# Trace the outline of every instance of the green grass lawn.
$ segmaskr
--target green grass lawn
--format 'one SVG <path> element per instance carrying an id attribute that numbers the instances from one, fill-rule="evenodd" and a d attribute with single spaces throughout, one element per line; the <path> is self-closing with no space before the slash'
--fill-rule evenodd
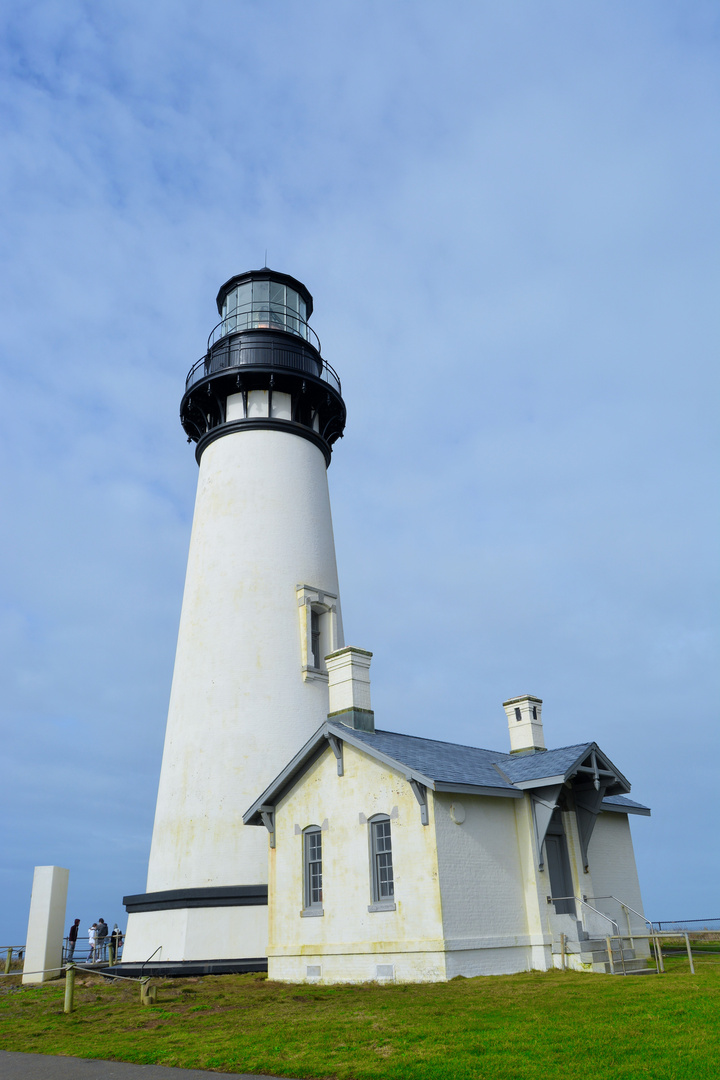
<path id="1" fill-rule="evenodd" d="M 476 1080 L 557 1080 L 716 1079 L 720 1074 L 720 962 L 699 956 L 694 978 L 681 958 L 667 960 L 665 976 L 621 977 L 555 972 L 454 980 L 449 983 L 406 985 L 305 986 L 275 983 L 259 976 L 229 976 L 158 981 L 158 1004 L 141 1007 L 137 984 L 108 984 L 95 977 L 77 977 L 75 1013 L 63 1015 L 64 983 L 12 990 L 5 979 L 0 983 L 0 1049 L 210 1069 L 219 1071 L 268 1073 L 296 1077 L 389 1080 Z"/>

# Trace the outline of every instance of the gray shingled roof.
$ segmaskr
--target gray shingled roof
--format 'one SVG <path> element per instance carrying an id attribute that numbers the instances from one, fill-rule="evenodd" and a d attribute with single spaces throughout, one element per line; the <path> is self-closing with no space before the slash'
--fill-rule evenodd
<path id="1" fill-rule="evenodd" d="M 603 806 L 608 804 L 628 809 L 628 810 L 648 815 L 650 814 L 650 808 L 642 804 L 628 798 L 622 795 L 616 795 L 614 796 L 608 796 L 603 799 Z"/>
<path id="2" fill-rule="evenodd" d="M 439 785 L 446 790 L 452 790 L 455 784 L 462 790 L 469 786 L 500 795 L 512 793 L 516 797 L 534 781 L 543 782 L 573 774 L 573 768 L 594 750 L 599 758 L 603 757 L 595 743 L 590 742 L 528 754 L 513 754 L 381 730 L 369 731 L 353 729 L 337 722 L 328 721 L 315 734 L 244 816 L 245 823 L 257 823 L 260 805 L 267 800 L 273 801 L 297 781 L 311 761 L 315 759 L 328 733 L 367 751 L 421 781 Z M 603 802 L 617 808 L 626 807 L 629 812 L 649 813 L 649 809 L 618 794 L 606 796 Z"/>
<path id="3" fill-rule="evenodd" d="M 519 782 L 563 775 L 581 758 L 586 756 L 594 744 L 584 743 L 528 755 L 517 755 L 379 730 L 372 732 L 353 730 L 352 734 L 355 739 L 438 782 L 505 788 L 511 788 Z M 333 728 L 340 734 L 347 734 L 342 725 L 334 724 Z"/>
<path id="4" fill-rule="evenodd" d="M 577 744 L 529 754 L 512 754 L 380 730 L 372 732 L 352 729 L 352 740 L 440 784 L 455 784 L 497 789 L 501 791 L 517 790 L 516 784 L 524 788 L 531 782 L 566 776 L 594 749 L 602 757 L 598 747 L 592 742 Z M 604 801 L 613 799 L 614 805 L 631 807 L 650 812 L 647 807 L 629 800 L 616 802 L 623 797 L 607 795 Z M 328 728 L 334 730 L 341 737 L 348 737 L 348 730 L 341 724 L 328 723 Z"/>
<path id="5" fill-rule="evenodd" d="M 539 753 L 523 755 L 502 755 L 507 763 L 502 767 L 512 782 L 519 782 L 545 778 L 550 776 L 563 775 L 580 759 L 586 757 L 594 744 L 584 743 L 549 750 Z"/>
<path id="6" fill-rule="evenodd" d="M 489 750 L 379 730 L 372 732 L 352 729 L 352 736 L 360 742 L 438 782 L 454 783 L 512 789 L 513 785 L 494 767 L 494 762 L 499 762 L 504 772 L 504 759 L 509 756 Z M 333 729 L 341 735 L 348 735 L 348 729 L 339 724 L 332 724 Z"/>

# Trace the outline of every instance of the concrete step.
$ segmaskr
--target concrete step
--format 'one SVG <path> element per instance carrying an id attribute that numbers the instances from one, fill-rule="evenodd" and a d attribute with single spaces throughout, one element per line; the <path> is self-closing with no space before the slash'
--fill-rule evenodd
<path id="1" fill-rule="evenodd" d="M 630 973 L 644 969 L 646 966 L 646 960 L 639 958 L 631 957 L 633 958 L 626 958 L 623 963 L 619 958 L 613 957 L 613 960 L 616 974 Z M 611 966 L 606 958 L 604 967 L 607 973 L 611 973 Z"/>
<path id="2" fill-rule="evenodd" d="M 611 941 L 612 955 L 612 967 L 608 955 L 607 942 L 605 938 L 593 938 L 584 940 L 565 940 L 565 955 L 577 957 L 583 965 L 590 967 L 594 972 L 611 974 L 614 966 L 614 973 L 619 975 L 644 974 L 656 973 L 656 969 L 647 966 L 649 961 L 647 956 L 638 957 L 628 938 Z M 558 954 L 562 952 L 560 941 L 554 940 L 552 946 L 553 953 Z"/>
<path id="3" fill-rule="evenodd" d="M 580 943 L 581 956 L 585 962 L 598 962 L 602 960 L 607 960 L 608 955 L 607 942 L 603 939 L 596 939 Z M 613 958 L 620 962 L 621 958 L 628 960 L 635 959 L 635 951 L 626 940 L 611 943 Z"/>
<path id="4" fill-rule="evenodd" d="M 581 951 L 580 956 L 582 963 L 591 963 L 595 964 L 608 962 L 608 953 L 606 948 L 590 951 Z M 613 961 L 618 965 L 624 961 L 626 964 L 637 959 L 634 950 L 624 950 L 622 957 L 618 951 L 613 951 Z"/>

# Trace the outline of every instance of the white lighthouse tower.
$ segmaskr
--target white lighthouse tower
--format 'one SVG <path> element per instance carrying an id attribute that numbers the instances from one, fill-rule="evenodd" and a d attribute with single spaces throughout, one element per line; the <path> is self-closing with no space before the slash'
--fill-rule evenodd
<path id="1" fill-rule="evenodd" d="M 144 962 L 199 971 L 251 970 L 262 965 L 267 943 L 267 834 L 242 824 L 242 814 L 328 714 L 328 678 L 323 657 L 344 645 L 327 476 L 332 444 L 343 434 L 346 412 L 337 375 L 320 355 L 320 343 L 307 323 L 314 301 L 302 282 L 266 268 L 236 276 L 223 285 L 216 299 L 221 320 L 211 333 L 206 354 L 190 369 L 181 406 L 181 421 L 189 440 L 196 443 L 199 477 L 149 865 L 146 893 L 123 898 L 129 915 L 123 963 Z"/>

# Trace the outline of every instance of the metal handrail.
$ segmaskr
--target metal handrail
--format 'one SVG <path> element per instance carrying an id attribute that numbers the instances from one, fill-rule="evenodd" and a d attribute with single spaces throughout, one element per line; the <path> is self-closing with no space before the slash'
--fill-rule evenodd
<path id="1" fill-rule="evenodd" d="M 226 313 L 218 324 L 213 328 L 208 337 L 208 350 L 217 341 L 231 333 L 255 329 L 277 329 L 290 333 L 307 341 L 320 353 L 321 343 L 313 328 L 293 309 L 284 305 L 267 303 L 258 305 L 238 307 Z"/>
<path id="2" fill-rule="evenodd" d="M 688 932 L 678 932 L 660 933 L 652 932 L 654 933 L 643 935 L 634 935 L 637 940 L 647 940 L 652 942 L 656 953 L 656 957 L 658 973 L 664 973 L 664 966 L 662 958 L 662 951 L 660 941 L 660 937 L 679 937 L 684 939 L 690 967 L 691 974 L 695 975 L 695 969 L 690 941 Z M 622 942 L 624 936 L 619 934 L 615 936 Z M 611 970 L 613 967 L 613 960 L 611 956 L 610 960 Z M 610 943 L 611 939 L 608 937 L 609 952 L 611 950 Z M 624 956 L 623 958 L 623 968 L 624 966 Z"/>
<path id="3" fill-rule="evenodd" d="M 573 900 L 579 903 L 604 919 L 614 927 L 618 936 L 619 934 L 619 927 L 617 923 L 608 916 L 591 905 L 581 898 L 576 896 L 556 897 L 550 896 L 547 902 L 555 902 Z"/>
<path id="4" fill-rule="evenodd" d="M 652 927 L 653 925 L 651 921 L 646 918 L 643 914 L 634 909 L 625 902 L 613 895 L 607 895 L 609 896 L 589 897 L 587 898 L 592 900 L 613 899 L 625 909 L 635 914 L 644 921 L 645 925 Z"/>
<path id="5" fill-rule="evenodd" d="M 302 365 L 294 367 L 286 363 L 274 363 L 271 352 L 269 363 L 266 356 L 261 364 L 256 364 L 252 361 L 213 365 L 214 354 L 208 352 L 198 360 L 191 368 L 186 377 L 186 391 L 207 375 L 215 374 L 221 371 L 229 371 L 247 367 L 259 366 L 260 367 L 267 366 L 301 371 L 305 374 L 314 374 L 322 380 L 335 388 L 341 394 L 341 385 L 339 377 L 333 367 L 323 357 L 313 358 L 313 363 L 318 362 L 320 366 L 318 373 L 309 371 Z M 243 353 L 238 353 L 241 358 Z"/>
<path id="6" fill-rule="evenodd" d="M 141 978 L 144 974 L 144 969 L 147 963 L 149 963 L 157 953 L 162 951 L 163 945 L 159 945 L 154 951 L 141 965 Z"/>
<path id="7" fill-rule="evenodd" d="M 692 924 L 702 924 L 704 929 L 710 932 L 718 932 L 714 929 L 707 927 L 707 923 L 713 922 L 720 923 L 720 917 L 710 919 L 680 920 L 664 920 L 652 922 L 653 928 L 657 928 L 663 934 L 663 924 L 667 926 L 686 926 Z"/>

